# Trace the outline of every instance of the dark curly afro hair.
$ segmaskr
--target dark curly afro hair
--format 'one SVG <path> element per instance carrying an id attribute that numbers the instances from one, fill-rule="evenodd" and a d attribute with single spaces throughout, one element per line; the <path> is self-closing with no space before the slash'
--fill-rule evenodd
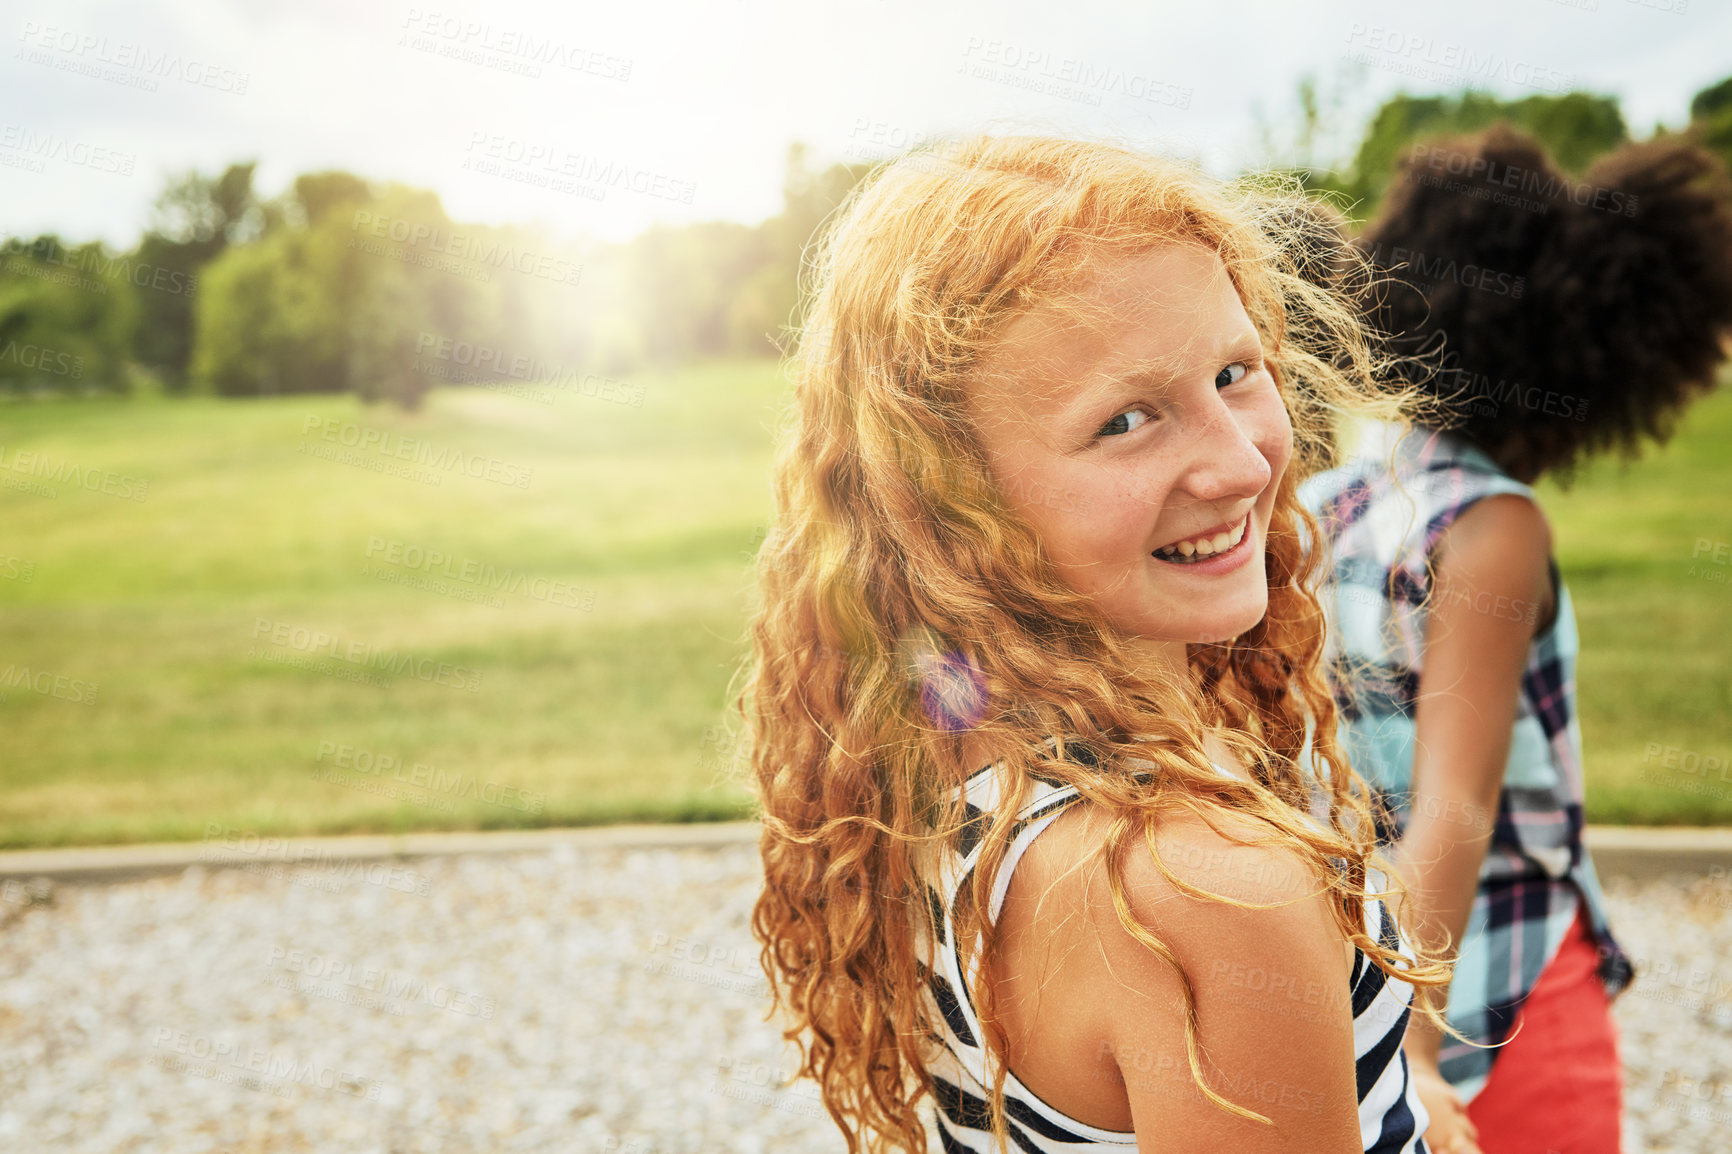
<path id="1" fill-rule="evenodd" d="M 1627 145 L 1599 160 L 1579 183 L 1560 173 L 1535 141 L 1502 123 L 1474 136 L 1419 145 L 1404 159 L 1381 212 L 1356 242 L 1385 273 L 1366 295 L 1368 319 L 1388 337 L 1397 378 L 1424 388 L 1454 415 L 1446 422 L 1520 481 L 1551 473 L 1566 482 L 1581 460 L 1610 448 L 1633 458 L 1646 439 L 1667 440 L 1687 403 L 1711 389 L 1732 335 L 1732 181 L 1715 157 L 1679 137 Z"/>

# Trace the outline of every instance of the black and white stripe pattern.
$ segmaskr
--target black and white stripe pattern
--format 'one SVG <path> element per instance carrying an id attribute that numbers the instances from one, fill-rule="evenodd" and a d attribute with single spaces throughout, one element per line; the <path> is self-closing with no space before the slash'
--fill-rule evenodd
<path id="1" fill-rule="evenodd" d="M 992 1149 L 983 1035 L 963 976 L 950 905 L 971 879 L 981 855 L 980 839 L 999 800 L 996 768 L 990 765 L 966 781 L 966 819 L 959 852 L 947 853 L 927 891 L 927 909 L 916 920 L 917 933 L 937 935 L 937 971 L 927 974 L 930 1001 L 945 1047 L 931 1067 L 938 1102 L 937 1127 L 944 1154 L 984 1153 Z M 1359 952 L 1350 985 L 1362 1149 L 1380 1154 L 1427 1154 L 1422 1136 L 1427 1120 L 1400 1049 L 1409 1017 L 1410 984 L 1391 980 Z M 1049 1106 L 1007 1070 L 1004 1081 L 1006 1118 L 1012 1148 L 1031 1154 L 1070 1151 L 1091 1146 L 1135 1150 L 1135 1133 L 1107 1130 L 1080 1122 Z M 1029 800 L 1020 812 L 991 894 L 990 917 L 997 919 L 1016 863 L 1034 840 L 1063 810 L 1080 799 L 1074 788 L 1035 776 Z M 1366 901 L 1367 932 L 1411 957 L 1395 923 L 1380 900 Z M 1376 888 L 1384 879 L 1373 875 L 1367 885 Z"/>

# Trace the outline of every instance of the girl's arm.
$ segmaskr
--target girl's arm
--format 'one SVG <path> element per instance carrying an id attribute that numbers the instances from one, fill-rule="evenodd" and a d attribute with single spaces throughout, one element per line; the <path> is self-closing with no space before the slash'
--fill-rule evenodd
<path id="1" fill-rule="evenodd" d="M 1192 884 L 1249 902 L 1290 904 L 1267 910 L 1248 910 L 1174 893 L 1139 843 L 1128 857 L 1127 879 L 1133 911 L 1174 947 L 1194 985 L 1204 1072 L 1218 1094 L 1271 1118 L 1274 1127 L 1226 1114 L 1194 1089 L 1182 1045 L 1181 1005 L 1171 970 L 1120 927 L 1125 983 L 1135 990 L 1165 977 L 1165 1004 L 1119 995 L 1119 1009 L 1106 1025 L 1126 1083 L 1140 1154 L 1184 1154 L 1229 1150 L 1248 1154 L 1358 1154 L 1364 1149 L 1359 1129 L 1349 977 L 1352 958 L 1323 896 L 1305 896 L 1315 887 L 1299 856 L 1283 849 L 1236 845 L 1207 829 L 1180 829 L 1158 842 L 1165 861 L 1197 863 L 1174 870 Z M 1150 1076 L 1136 1059 L 1155 1038 L 1173 1064 Z"/>
<path id="2" fill-rule="evenodd" d="M 1479 874 L 1490 841 L 1530 646 L 1537 627 L 1556 614 L 1549 579 L 1550 531 L 1538 506 L 1520 495 L 1499 495 L 1476 502 L 1446 531 L 1433 553 L 1433 592 L 1418 690 L 1411 809 L 1393 858 L 1411 887 L 1417 933 L 1432 947 L 1459 945 L 1476 893 Z M 1416 1014 L 1410 1026 L 1406 1049 L 1418 1075 L 1435 1074 L 1441 1036 Z M 1419 993 L 1441 1008 L 1448 995 L 1434 987 Z M 1448 1129 L 1448 1117 L 1437 1119 L 1441 1129 Z"/>

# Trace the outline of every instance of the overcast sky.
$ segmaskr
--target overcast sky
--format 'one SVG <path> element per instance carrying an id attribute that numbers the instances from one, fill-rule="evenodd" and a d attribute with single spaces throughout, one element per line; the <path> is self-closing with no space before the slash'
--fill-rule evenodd
<path id="1" fill-rule="evenodd" d="M 9 48 L 0 60 L 0 230 L 26 236 L 44 231 L 131 247 L 167 174 L 256 158 L 260 190 L 275 195 L 298 173 L 333 167 L 435 189 L 458 221 L 539 221 L 559 231 L 623 239 L 655 221 L 758 220 L 777 211 L 788 143 L 803 140 L 823 159 L 878 157 L 935 132 L 1030 129 L 1110 137 L 1196 156 L 1221 173 L 1262 159 L 1260 122 L 1291 136 L 1297 80 L 1309 72 L 1344 99 L 1324 151 L 1349 149 L 1371 108 L 1396 90 L 1434 94 L 1476 85 L 1509 96 L 1577 88 L 1617 96 L 1635 135 L 1684 122 L 1692 93 L 1732 73 L 1732 4 L 1699 0 L 1456 0 L 1440 3 L 1273 0 L 1082 0 L 994 3 L 953 0 L 709 0 L 607 5 L 531 1 L 412 5 L 345 0 L 130 0 L 23 2 L 1 23 Z"/>

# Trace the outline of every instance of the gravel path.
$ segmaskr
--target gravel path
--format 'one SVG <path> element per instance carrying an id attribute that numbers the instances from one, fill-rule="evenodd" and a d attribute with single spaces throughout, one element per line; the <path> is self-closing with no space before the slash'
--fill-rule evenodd
<path id="1" fill-rule="evenodd" d="M 758 878 L 754 846 L 680 850 L 608 849 L 422 859 L 405 866 L 343 865 L 303 874 L 194 867 L 175 877 L 104 885 L 0 887 L 0 1151 L 249 1153 L 578 1152 L 585 1154 L 834 1154 L 844 1147 L 809 1086 L 782 1087 L 790 1053 L 763 1017 L 766 993 L 746 921 Z M 1606 883 L 1615 925 L 1645 974 L 1618 1007 L 1629 1074 L 1627 1152 L 1723 1152 L 1732 1140 L 1732 961 L 1732 888 L 1724 877 L 1659 884 Z"/>

